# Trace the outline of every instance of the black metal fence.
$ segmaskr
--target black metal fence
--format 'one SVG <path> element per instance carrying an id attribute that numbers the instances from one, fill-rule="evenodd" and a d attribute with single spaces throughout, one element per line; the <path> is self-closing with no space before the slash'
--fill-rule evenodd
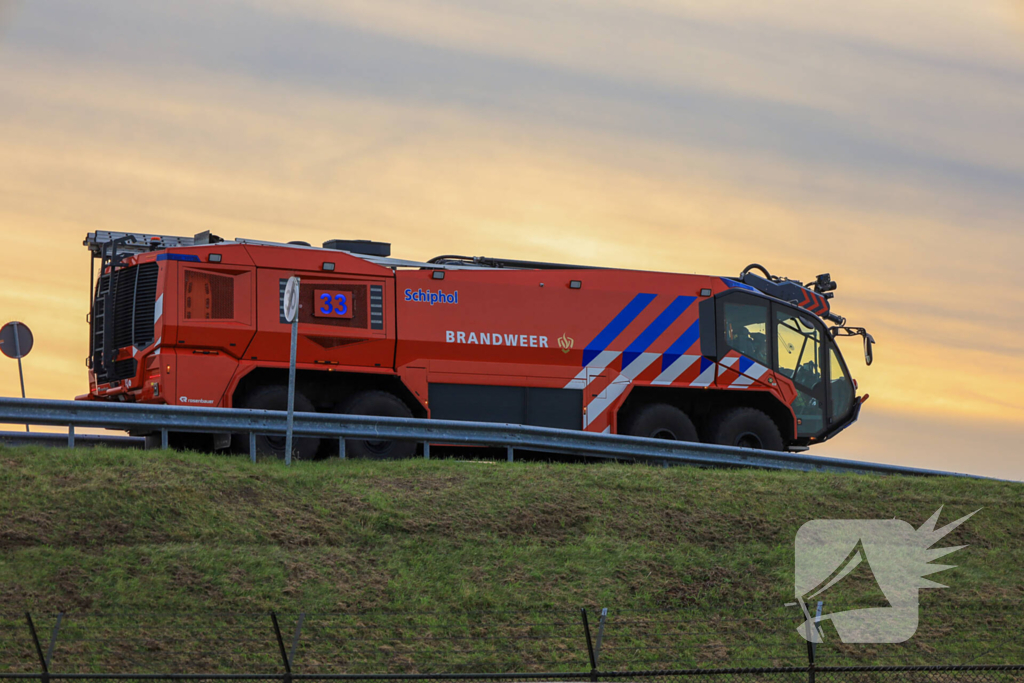
<path id="1" fill-rule="evenodd" d="M 253 680 L 452 681 L 652 681 L 716 678 L 715 683 L 754 683 L 1024 683 L 1024 633 L 1018 604 L 1001 611 L 989 605 L 977 610 L 977 630 L 964 630 L 965 620 L 954 625 L 952 613 L 936 611 L 933 620 L 923 620 L 916 638 L 902 645 L 847 645 L 834 638 L 813 647 L 797 635 L 794 615 L 776 609 L 743 617 L 678 610 L 648 611 L 599 609 L 459 612 L 343 613 L 179 613 L 133 612 L 0 615 L 0 679 L 69 680 Z"/>

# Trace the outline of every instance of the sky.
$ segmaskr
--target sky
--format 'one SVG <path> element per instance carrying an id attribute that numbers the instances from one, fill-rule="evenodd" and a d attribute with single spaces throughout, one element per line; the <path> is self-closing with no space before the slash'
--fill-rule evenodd
<path id="1" fill-rule="evenodd" d="M 189 235 L 208 229 L 221 236 L 318 243 L 333 237 L 391 241 L 395 256 L 418 259 L 460 253 L 666 271 L 735 275 L 751 261 L 803 281 L 826 271 L 840 284 L 832 308 L 876 338 L 875 363 L 865 367 L 857 338 L 842 347 L 863 392 L 871 394 L 858 423 L 812 453 L 1024 480 L 1024 290 L 1019 263 L 1024 247 L 1024 0 L 777 0 L 509 0 L 179 0 L 173 3 L 132 0 L 0 0 L 0 253 L 0 318 L 27 323 L 37 343 L 24 365 L 29 396 L 66 399 L 87 392 L 88 254 L 81 241 L 93 229 Z M 0 396 L 19 393 L 16 362 L 0 357 Z"/>

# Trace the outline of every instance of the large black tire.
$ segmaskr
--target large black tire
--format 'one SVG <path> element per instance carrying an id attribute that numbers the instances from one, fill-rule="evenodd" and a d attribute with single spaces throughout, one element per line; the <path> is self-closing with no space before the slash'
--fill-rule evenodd
<path id="1" fill-rule="evenodd" d="M 220 442 L 219 435 L 199 433 L 177 432 L 168 432 L 168 447 L 173 450 L 186 451 L 193 451 L 207 453 L 214 453 L 228 445 Z M 147 437 L 146 448 L 159 448 L 161 443 L 161 435 L 158 433 Z"/>
<path id="2" fill-rule="evenodd" d="M 640 408 L 628 421 L 624 433 L 629 435 L 669 440 L 692 442 L 699 441 L 698 432 L 690 418 L 679 408 L 665 403 L 651 403 Z"/>
<path id="3" fill-rule="evenodd" d="M 394 395 L 385 391 L 369 390 L 354 394 L 343 404 L 339 412 L 345 414 L 371 416 L 412 418 L 412 412 L 404 402 Z M 404 441 L 361 440 L 347 439 L 345 443 L 347 457 L 380 460 L 396 460 L 414 457 L 417 443 Z"/>
<path id="4" fill-rule="evenodd" d="M 717 444 L 777 451 L 782 451 L 785 446 L 778 427 L 768 415 L 757 409 L 749 407 L 735 407 L 723 411 L 712 419 L 709 431 L 710 441 Z"/>
<path id="5" fill-rule="evenodd" d="M 287 387 L 278 384 L 259 387 L 243 398 L 238 407 L 249 409 L 287 411 Z M 281 459 L 285 458 L 286 437 L 283 433 L 274 435 L 256 434 L 256 454 L 267 456 L 273 456 Z M 295 436 L 292 445 L 292 460 L 313 460 L 320 445 L 320 439 L 315 437 L 301 437 Z M 300 391 L 296 390 L 294 398 L 294 412 L 316 412 L 315 407 Z M 234 434 L 232 440 L 232 450 L 243 453 L 249 453 L 249 434 Z"/>

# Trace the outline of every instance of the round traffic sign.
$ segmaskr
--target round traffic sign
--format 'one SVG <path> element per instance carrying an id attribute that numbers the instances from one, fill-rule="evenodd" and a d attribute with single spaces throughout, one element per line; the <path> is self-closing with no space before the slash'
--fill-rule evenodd
<path id="1" fill-rule="evenodd" d="M 284 294 L 284 314 L 285 320 L 289 323 L 296 321 L 299 303 L 299 289 L 300 279 L 292 275 L 287 281 Z"/>
<path id="2" fill-rule="evenodd" d="M 0 351 L 9 358 L 18 359 L 27 356 L 33 347 L 34 339 L 30 329 L 22 323 L 13 321 L 0 328 Z"/>

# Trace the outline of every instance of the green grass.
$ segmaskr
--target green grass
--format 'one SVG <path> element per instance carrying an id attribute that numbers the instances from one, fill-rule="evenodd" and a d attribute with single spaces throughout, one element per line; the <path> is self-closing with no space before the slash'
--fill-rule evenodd
<path id="1" fill-rule="evenodd" d="M 801 621 L 798 609 L 782 606 L 793 599 L 794 536 L 802 523 L 815 518 L 893 518 L 918 526 L 943 504 L 942 524 L 981 507 L 980 512 L 938 545 L 970 545 L 944 561 L 957 567 L 931 577 L 950 588 L 921 591 L 922 622 L 916 637 L 903 645 L 846 646 L 832 632 L 818 653 L 823 663 L 1023 663 L 1019 631 L 1024 625 L 1024 484 L 945 478 L 907 478 L 635 466 L 441 461 L 281 463 L 185 453 L 0 447 L 0 612 L 0 670 L 34 670 L 22 612 L 32 611 L 45 642 L 58 612 L 67 612 L 54 661 L 54 669 L 279 670 L 267 610 L 278 611 L 289 647 L 299 612 L 307 614 L 295 664 L 298 671 L 409 671 L 588 670 L 578 611 L 586 605 L 596 634 L 597 611 L 609 608 L 601 669 L 802 664 L 806 646 L 793 630 Z M 836 603 L 855 599 L 853 583 L 833 589 Z"/>

